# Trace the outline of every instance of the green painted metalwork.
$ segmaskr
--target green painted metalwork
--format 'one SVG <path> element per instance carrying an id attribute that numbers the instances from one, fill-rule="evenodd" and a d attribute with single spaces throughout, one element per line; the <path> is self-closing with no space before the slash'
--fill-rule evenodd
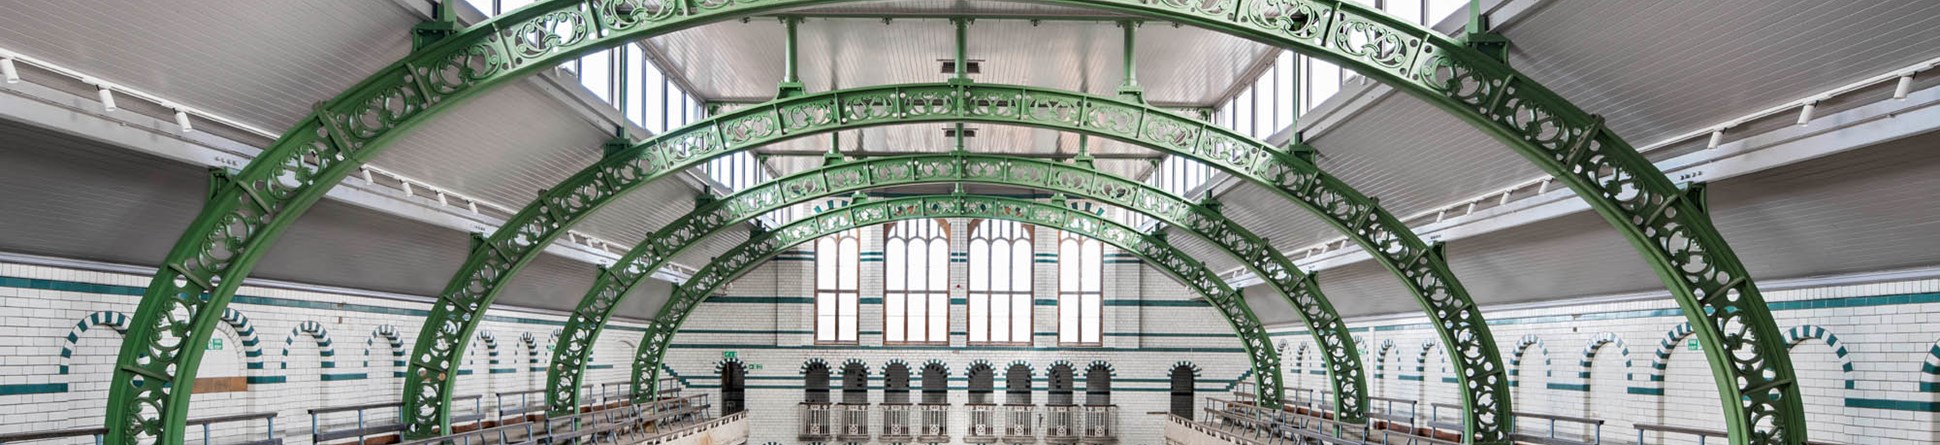
<path id="1" fill-rule="evenodd" d="M 774 210 L 830 196 L 883 187 L 932 183 L 979 183 L 1021 186 L 1095 200 L 1152 217 L 1207 240 L 1240 260 L 1271 285 L 1295 308 L 1318 344 L 1333 346 L 1323 358 L 1336 396 L 1335 412 L 1342 421 L 1358 423 L 1366 420 L 1366 384 L 1358 353 L 1344 324 L 1316 284 L 1264 240 L 1213 210 L 1141 183 L 1079 166 L 1010 156 L 956 153 L 875 158 L 841 163 L 788 175 L 706 204 L 651 234 L 598 277 L 562 332 L 548 375 L 548 403 L 552 412 L 571 412 L 579 406 L 576 397 L 588 355 L 615 307 L 649 274 L 700 240 Z M 1262 400 L 1279 400 L 1275 386 L 1263 390 Z"/>
<path id="2" fill-rule="evenodd" d="M 1060 229 L 1103 241 L 1139 257 L 1203 295 L 1238 331 L 1243 348 L 1254 358 L 1254 376 L 1263 388 L 1278 387 L 1279 359 L 1264 331 L 1240 294 L 1202 264 L 1165 242 L 1163 238 L 1133 229 L 1088 212 L 1028 200 L 976 195 L 948 194 L 869 200 L 829 210 L 756 235 L 724 253 L 675 289 L 644 334 L 634 360 L 632 378 L 633 396 L 642 401 L 656 393 L 657 378 L 666 349 L 678 328 L 695 308 L 721 287 L 787 249 L 840 231 L 911 219 L 961 217 L 1006 220 Z"/>
<path id="3" fill-rule="evenodd" d="M 1778 329 L 1743 266 L 1709 220 L 1699 194 L 1679 188 L 1598 119 L 1474 47 L 1352 2 L 1337 0 L 1217 0 L 1202 2 L 1110 0 L 1037 0 L 1042 2 L 1100 9 L 1202 27 L 1279 46 L 1345 66 L 1428 101 L 1501 140 L 1578 193 L 1635 245 L 1660 275 L 1693 324 L 1714 370 L 1732 442 L 1801 444 L 1806 436 L 1797 384 Z M 320 106 L 230 180 L 223 182 L 159 267 L 121 349 L 110 389 L 107 442 L 181 444 L 195 371 L 203 351 L 186 346 L 205 343 L 235 290 L 274 239 L 326 191 L 419 122 L 485 90 L 588 53 L 689 27 L 788 9 L 861 0 L 769 0 L 664 2 L 645 0 L 552 0 L 524 8 L 433 41 Z M 1458 366 L 1476 364 L 1457 373 L 1465 390 L 1487 393 L 1467 398 L 1469 441 L 1506 442 L 1510 422 L 1499 358 L 1458 353 Z M 1466 319 L 1475 310 L 1458 295 L 1428 297 L 1438 315 Z M 1451 346 L 1479 342 L 1492 351 L 1482 325 L 1439 323 L 1461 331 L 1460 339 L 1442 335 Z M 1403 258 L 1434 263 L 1437 256 L 1404 240 L 1396 243 Z M 436 306 L 457 312 L 481 302 L 444 300 Z M 412 437 L 438 433 L 417 428 Z M 1380 238 L 1413 236 L 1378 232 Z M 425 374 L 411 379 L 448 377 Z"/>
<path id="4" fill-rule="evenodd" d="M 505 227 L 475 248 L 470 260 L 454 276 L 441 300 L 473 302 L 456 310 L 434 309 L 424 324 L 407 370 L 405 410 L 419 430 L 443 430 L 454 375 L 448 371 L 461 358 L 463 345 L 503 283 L 575 223 L 607 203 L 641 185 L 720 156 L 790 139 L 871 126 L 928 122 L 978 122 L 1039 127 L 1110 138 L 1195 159 L 1276 191 L 1359 242 L 1413 291 L 1455 354 L 1457 368 L 1481 385 L 1465 386 L 1463 393 L 1477 405 L 1491 409 L 1475 416 L 1485 427 L 1509 416 L 1492 411 L 1506 408 L 1506 376 L 1480 314 L 1448 270 L 1438 249 L 1430 248 L 1373 201 L 1304 160 L 1257 140 L 1149 106 L 1053 89 L 955 82 L 867 87 L 816 93 L 750 106 L 700 121 L 618 151 L 553 187 L 506 222 Z"/>

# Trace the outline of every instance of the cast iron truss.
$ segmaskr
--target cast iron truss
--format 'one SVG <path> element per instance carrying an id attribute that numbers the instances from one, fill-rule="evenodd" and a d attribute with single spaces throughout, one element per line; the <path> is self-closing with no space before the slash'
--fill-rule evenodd
<path id="1" fill-rule="evenodd" d="M 406 407 L 416 420 L 442 426 L 448 414 L 440 401 L 450 396 L 451 367 L 462 355 L 461 348 L 499 288 L 543 247 L 591 212 L 640 185 L 719 156 L 791 139 L 869 126 L 931 122 L 983 122 L 1053 129 L 1107 138 L 1195 159 L 1277 192 L 1360 243 L 1411 289 L 1446 341 L 1457 350 L 1455 366 L 1480 376 L 1462 390 L 1475 406 L 1508 409 L 1495 399 L 1506 396 L 1506 380 L 1481 316 L 1446 266 L 1438 249 L 1427 245 L 1376 203 L 1302 158 L 1270 145 L 1209 124 L 1136 103 L 1052 89 L 954 82 L 854 88 L 793 97 L 741 108 L 688 125 L 618 151 L 560 183 L 508 220 L 507 226 L 475 248 L 472 257 L 457 273 L 441 300 L 483 302 L 451 311 L 434 310 L 422 329 L 419 345 L 406 378 Z M 1491 411 L 1475 415 L 1485 426 L 1508 415 Z M 1290 290 L 1298 285 L 1286 280 L 1275 285 Z"/>
<path id="2" fill-rule="evenodd" d="M 685 282 L 677 286 L 644 335 L 633 363 L 632 384 L 635 397 L 654 393 L 660 367 L 671 338 L 693 309 L 726 284 L 788 249 L 833 233 L 896 221 L 929 218 L 978 218 L 1013 221 L 1068 231 L 1108 243 L 1143 260 L 1195 290 L 1224 315 L 1238 333 L 1244 349 L 1254 357 L 1254 375 L 1262 385 L 1279 383 L 1278 359 L 1270 340 L 1240 295 L 1212 271 L 1160 238 L 1082 210 L 1028 200 L 980 195 L 950 194 L 864 200 L 800 219 L 773 230 L 754 234 L 750 239 L 724 253 Z M 1262 369 L 1260 357 L 1270 361 L 1271 368 Z"/>
<path id="3" fill-rule="evenodd" d="M 1351 2 L 1331 0 L 1220 0 L 1197 2 L 1106 0 L 1038 0 L 1043 2 L 1103 9 L 1206 28 L 1283 47 L 1345 66 L 1433 103 L 1504 142 L 1573 189 L 1636 245 L 1663 279 L 1693 325 L 1713 368 L 1733 443 L 1801 443 L 1806 437 L 1798 389 L 1779 331 L 1744 268 L 1707 217 L 1700 188 L 1681 188 L 1592 116 L 1476 48 Z M 781 10 L 855 0 L 698 0 L 683 2 L 636 0 L 553 0 L 524 8 L 435 40 L 321 106 L 236 174 L 218 182 L 207 205 L 164 260 L 141 303 L 118 358 L 108 412 L 109 442 L 181 444 L 194 375 L 205 344 L 237 287 L 277 236 L 332 186 L 424 119 L 479 93 L 584 54 L 689 27 Z M 1511 429 L 1503 368 L 1477 310 L 1447 276 L 1439 254 L 1402 228 L 1378 230 L 1356 238 L 1398 272 L 1427 280 L 1410 284 L 1437 319 L 1447 345 L 1476 344 L 1479 350 L 1456 352 L 1457 377 L 1465 392 L 1467 440 L 1485 443 L 1505 443 Z M 414 350 L 407 399 L 412 438 L 443 433 L 443 409 L 429 423 L 419 416 L 427 404 L 443 405 L 450 373 L 426 366 L 454 356 L 457 348 L 427 335 Z M 1278 150 L 1254 159 L 1252 150 L 1213 149 L 1231 158 L 1217 165 L 1254 180 L 1299 178 L 1270 159 L 1287 156 Z M 446 296 L 435 305 L 434 312 L 474 315 L 490 301 Z M 1210 131 L 1190 131 L 1191 126 L 1170 128 L 1179 143 L 1204 144 Z M 918 113 L 926 104 L 880 97 L 872 110 L 915 104 Z M 1087 100 L 1073 99 L 1085 122 L 1113 112 L 1083 107 Z M 1140 132 L 1169 129 L 1135 121 L 1117 123 Z M 1353 217 L 1380 219 L 1378 207 L 1353 210 Z M 465 321 L 436 327 L 470 332 Z M 478 259 L 503 247 L 481 247 L 473 255 Z M 1310 184 L 1291 181 L 1275 190 Z M 936 98 L 969 102 L 970 96 Z M 501 272 L 513 265 L 493 262 Z"/>
<path id="4" fill-rule="evenodd" d="M 1318 344 L 1337 345 L 1324 357 L 1336 401 L 1335 410 L 1341 421 L 1358 423 L 1366 420 L 1366 385 L 1358 354 L 1345 325 L 1309 275 L 1302 273 L 1286 258 L 1262 239 L 1210 208 L 1146 185 L 1081 166 L 1011 156 L 959 153 L 887 157 L 845 162 L 792 174 L 699 206 L 690 213 L 651 234 L 600 275 L 565 326 L 548 373 L 548 403 L 553 412 L 571 412 L 579 406 L 576 397 L 587 358 L 612 311 L 641 280 L 698 241 L 774 210 L 846 193 L 893 186 L 939 183 L 976 183 L 1021 186 L 1109 204 L 1159 220 L 1204 239 L 1237 258 L 1269 282 L 1298 313 Z M 1261 400 L 1280 400 L 1279 386 L 1262 381 Z M 648 338 L 672 337 L 670 332 L 648 334 Z M 1254 320 L 1234 321 L 1235 326 L 1259 324 Z M 651 397 L 651 393 L 637 393 L 635 398 Z M 1256 362 L 1255 370 L 1268 367 Z"/>

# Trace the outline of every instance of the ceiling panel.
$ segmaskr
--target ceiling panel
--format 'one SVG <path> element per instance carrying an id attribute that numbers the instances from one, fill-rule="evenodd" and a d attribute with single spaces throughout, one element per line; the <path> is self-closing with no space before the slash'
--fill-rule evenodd
<path id="1" fill-rule="evenodd" d="M 863 18 L 810 18 L 798 27 L 799 75 L 809 91 L 888 84 L 944 81 L 952 75 L 941 71 L 940 60 L 954 57 L 954 27 L 948 19 L 897 19 L 890 22 Z M 986 18 L 969 26 L 967 58 L 982 61 L 981 73 L 970 76 L 979 82 L 1032 85 L 1101 94 L 1113 94 L 1122 81 L 1122 32 L 1114 22 L 997 20 Z M 652 39 L 651 44 L 665 59 L 663 64 L 687 79 L 699 96 L 719 100 L 765 100 L 773 97 L 783 72 L 785 29 L 777 19 L 712 24 Z M 1200 29 L 1153 22 L 1140 28 L 1137 45 L 1139 83 L 1146 88 L 1147 99 L 1156 103 L 1208 105 L 1217 100 L 1259 60 L 1278 51 L 1264 45 Z"/>
<path id="2" fill-rule="evenodd" d="M 10 0 L 0 16 L 0 46 L 273 131 L 285 130 L 311 111 L 313 104 L 331 97 L 408 53 L 410 29 L 419 21 L 393 0 L 360 0 L 293 2 L 218 0 L 131 1 L 95 4 L 50 0 Z"/>
<path id="3" fill-rule="evenodd" d="M 1932 198 L 1940 195 L 1940 132 L 1912 138 L 1711 184 L 1709 196 L 1716 225 L 1757 280 L 1772 280 L 1940 265 L 1940 238 L 1930 236 L 1940 230 L 1940 202 Z M 1450 242 L 1447 247 L 1450 266 L 1478 304 L 1491 305 L 1663 290 L 1662 284 L 1632 246 L 1594 212 L 1580 213 Z M 1341 274 L 1358 280 L 1359 270 L 1378 268 L 1372 261 L 1321 272 L 1321 283 L 1345 316 L 1393 313 L 1394 306 L 1341 306 L 1339 300 L 1362 301 L 1386 291 L 1354 284 L 1335 286 Z"/>
<path id="4" fill-rule="evenodd" d="M 1545 2 L 1540 10 L 1515 21 L 1502 30 L 1512 41 L 1512 65 L 1588 111 L 1606 116 L 1609 126 L 1635 145 L 1649 144 L 1675 134 L 1702 129 L 1739 116 L 1939 56 L 1940 2 L 1925 0 L 1880 0 L 1860 2 L 1764 1 L 1752 2 L 1680 2 L 1612 1 Z"/>
<path id="5" fill-rule="evenodd" d="M 1319 151 L 1318 166 L 1368 196 L 1379 199 L 1383 208 L 1401 218 L 1482 194 L 1501 190 L 1513 184 L 1543 176 L 1544 172 L 1506 146 L 1443 111 L 1413 96 L 1394 93 L 1310 142 Z"/>
<path id="6" fill-rule="evenodd" d="M 1338 238 L 1341 234 L 1335 228 L 1305 209 L 1270 189 L 1250 183 L 1239 183 L 1218 199 L 1224 205 L 1223 214 L 1235 223 L 1266 239 L 1271 245 L 1283 251 L 1304 248 L 1321 241 Z"/>
<path id="7" fill-rule="evenodd" d="M 521 271 L 502 284 L 502 290 L 497 302 L 525 307 L 531 307 L 570 312 L 576 309 L 579 301 L 591 287 L 597 276 L 597 268 L 593 265 L 552 255 L 540 255 Z M 651 315 L 623 314 L 630 317 L 643 318 Z"/>
<path id="8" fill-rule="evenodd" d="M 422 124 L 370 162 L 390 171 L 516 209 L 537 198 L 539 190 L 549 188 L 600 159 L 602 143 L 611 138 L 610 131 L 592 126 L 561 102 L 551 98 L 530 83 L 513 83 L 459 105 L 445 114 Z"/>
<path id="9" fill-rule="evenodd" d="M 1325 295 L 1341 316 L 1347 317 L 1420 311 L 1420 306 L 1401 281 L 1381 265 L 1371 261 L 1366 261 L 1321 271 L 1316 274 L 1316 279 Z"/>
<path id="10" fill-rule="evenodd" d="M 426 296 L 439 295 L 469 254 L 469 236 L 461 232 L 410 220 L 334 200 L 322 200 L 307 212 L 269 248 L 251 276 L 289 281 Z"/>
<path id="11" fill-rule="evenodd" d="M 127 150 L 6 120 L 0 120 L 0 210 L 0 250 L 71 258 L 153 266 L 157 264 L 203 206 L 208 180 L 205 169 L 138 154 Z"/>
<path id="12" fill-rule="evenodd" d="M 1712 184 L 1709 190 L 1716 224 L 1757 279 L 1789 278 L 1890 269 L 1940 264 L 1940 192 L 1940 132 L 1927 134 Z"/>

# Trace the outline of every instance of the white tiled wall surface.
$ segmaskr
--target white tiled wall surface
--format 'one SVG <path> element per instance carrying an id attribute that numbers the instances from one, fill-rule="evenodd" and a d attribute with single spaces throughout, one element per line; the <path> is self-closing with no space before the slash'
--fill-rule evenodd
<path id="1" fill-rule="evenodd" d="M 1059 347 L 1055 335 L 1038 335 L 1030 347 L 970 347 L 964 338 L 966 310 L 954 306 L 951 347 L 883 346 L 881 305 L 864 304 L 859 345 L 815 345 L 812 338 L 810 261 L 771 261 L 730 285 L 719 303 L 703 305 L 685 324 L 667 364 L 696 391 L 717 391 L 716 367 L 730 351 L 751 369 L 748 402 L 755 424 L 751 443 L 795 443 L 796 404 L 802 400 L 800 368 L 809 360 L 866 362 L 872 373 L 871 401 L 882 400 L 880 371 L 894 359 L 919 367 L 932 359 L 947 364 L 952 379 L 951 402 L 966 402 L 964 371 L 979 360 L 1000 368 L 1021 360 L 1034 370 L 1037 403 L 1045 401 L 1044 372 L 1058 360 L 1074 364 L 1081 398 L 1085 367 L 1100 361 L 1114 369 L 1113 394 L 1123 425 L 1122 444 L 1162 444 L 1160 427 L 1144 413 L 1166 409 L 1165 381 L 1174 365 L 1185 361 L 1200 369 L 1198 391 L 1202 398 L 1222 393 L 1249 368 L 1229 328 L 1213 309 L 1192 303 L 1186 288 L 1145 265 L 1124 263 L 1107 264 L 1106 345 L 1092 348 Z M 1661 342 L 1684 320 L 1668 299 L 1493 311 L 1486 314 L 1507 364 L 1524 338 L 1538 341 L 1521 353 L 1513 395 L 1517 411 L 1605 418 L 1604 441 L 1635 442 L 1635 423 L 1721 428 L 1720 409 L 1708 362 L 1684 337 L 1672 343 L 1661 373 L 1653 368 Z M 1940 377 L 1924 369 L 1940 336 L 1940 279 L 1767 291 L 1781 329 L 1815 325 L 1847 351 L 1844 358 L 1823 338 L 1801 340 L 1791 347 L 1814 439 L 1857 444 L 1939 443 Z M 407 351 L 416 339 L 425 304 L 340 294 L 247 287 L 239 294 L 287 303 L 230 305 L 248 316 L 261 356 L 244 357 L 244 333 L 227 327 L 220 332 L 235 363 L 263 362 L 262 369 L 231 370 L 257 380 L 242 392 L 197 395 L 192 417 L 276 411 L 278 435 L 293 443 L 308 442 L 308 407 L 395 401 L 403 383 L 387 340 L 373 332 L 392 325 Z M 118 336 L 110 326 L 95 326 L 75 337 L 71 358 L 60 356 L 77 324 L 99 311 L 130 313 L 139 297 L 118 293 L 0 285 L 0 387 L 25 388 L 65 385 L 64 391 L 0 396 L 0 433 L 98 426 L 106 398 L 105 382 L 118 347 Z M 1387 318 L 1350 324 L 1368 363 L 1372 395 L 1422 401 L 1420 416 L 1428 417 L 1427 402 L 1458 403 L 1452 370 L 1425 319 Z M 542 386 L 543 371 L 532 371 L 534 354 L 544 366 L 560 316 L 495 309 L 481 330 L 494 335 L 499 363 L 494 365 L 483 339 L 473 341 L 457 393 L 462 395 L 520 391 Z M 0 263 L 0 277 L 137 288 L 147 285 L 148 276 Z M 588 384 L 625 381 L 639 330 L 608 330 L 597 346 Z M 1292 329 L 1276 331 L 1290 388 L 1324 389 L 1317 352 L 1296 353 L 1311 337 Z M 321 357 L 319 345 L 306 334 L 290 335 L 305 322 L 319 323 L 330 335 L 334 357 Z M 882 297 L 881 262 L 864 262 L 864 298 Z M 1035 277 L 1040 300 L 1054 299 L 1054 264 L 1041 263 Z M 1035 306 L 1033 332 L 1056 332 L 1056 306 Z M 215 437 L 260 437 L 263 424 L 211 432 Z M 1583 368 L 1585 346 L 1607 334 L 1624 342 L 1600 347 Z M 1039 229 L 1037 252 L 1054 254 L 1055 231 Z M 865 252 L 881 252 L 880 231 L 865 233 Z M 1685 438 L 1649 436 L 1647 443 L 1696 443 Z M 965 231 L 953 230 L 954 246 L 964 246 Z M 353 379 L 321 381 L 327 375 L 364 375 Z M 1542 431 L 1543 423 L 1525 421 L 1524 430 Z M 963 263 L 953 263 L 953 277 L 964 277 Z M 952 421 L 960 438 L 966 414 Z M 494 410 L 495 398 L 485 397 L 482 409 Z M 530 333 L 537 351 L 520 340 Z"/>
<path id="2" fill-rule="evenodd" d="M 378 331 L 383 325 L 396 329 L 406 353 L 413 345 L 419 330 L 427 304 L 350 295 L 245 286 L 237 293 L 268 304 L 237 301 L 228 306 L 247 317 L 261 355 L 246 358 L 246 343 L 238 330 L 224 326 L 217 333 L 225 349 L 210 352 L 199 375 L 241 375 L 251 380 L 246 391 L 195 395 L 190 419 L 274 412 L 276 435 L 289 443 L 308 443 L 311 424 L 307 409 L 397 401 L 401 392 L 404 359 Z M 95 325 L 74 340 L 71 360 L 60 356 L 77 324 L 98 311 L 132 314 L 140 296 L 0 285 L 0 358 L 0 386 L 18 388 L 36 385 L 66 385 L 65 391 L 0 396 L 0 433 L 101 427 L 107 395 L 106 385 L 119 347 L 119 334 L 109 326 Z M 499 365 L 490 365 L 492 348 L 477 338 L 470 344 L 455 396 L 485 395 L 478 406 L 461 406 L 454 413 L 495 412 L 498 393 L 542 388 L 545 376 L 528 365 L 535 355 L 542 364 L 550 358 L 551 339 L 564 317 L 493 308 L 478 332 L 495 336 Z M 148 276 L 0 263 L 0 277 L 137 288 L 147 285 Z M 594 369 L 588 372 L 587 383 L 622 381 L 640 331 L 638 325 L 606 330 L 596 347 Z M 252 422 L 209 431 L 216 444 L 264 437 L 267 422 Z M 328 335 L 333 356 L 324 357 L 318 340 L 308 334 L 290 335 L 305 322 L 317 322 Z M 395 421 L 395 409 L 372 411 L 373 420 Z M 215 369 L 218 354 L 232 354 L 231 369 Z M 190 442 L 201 443 L 201 429 L 188 432 Z M 355 422 L 347 414 L 325 424 Z M 533 336 L 536 350 L 520 341 L 527 334 Z M 66 443 L 93 443 L 83 437 Z M 69 366 L 69 374 L 60 374 L 61 365 Z M 259 370 L 243 363 L 261 363 Z M 339 379 L 324 382 L 326 374 Z"/>
<path id="3" fill-rule="evenodd" d="M 1638 442 L 1634 424 L 1660 424 L 1722 430 L 1722 409 L 1709 363 L 1690 335 L 1676 340 L 1668 352 L 1661 384 L 1650 381 L 1660 344 L 1685 318 L 1668 296 L 1643 301 L 1486 312 L 1492 333 L 1507 366 L 1520 340 L 1533 337 L 1541 342 L 1523 351 L 1512 395 L 1516 411 L 1606 419 L 1601 435 L 1605 441 Z M 1804 338 L 1791 344 L 1792 362 L 1801 384 L 1812 439 L 1855 444 L 1923 444 L 1940 442 L 1940 394 L 1935 374 L 1922 368 L 1933 356 L 1940 333 L 1939 279 L 1855 285 L 1827 286 L 1764 292 L 1780 330 L 1816 325 L 1848 351 L 1843 360 L 1823 338 Z M 1460 404 L 1455 383 L 1442 382 L 1440 369 L 1449 369 L 1445 357 L 1430 349 L 1421 381 L 1413 381 L 1415 358 L 1424 343 L 1440 344 L 1425 317 L 1349 324 L 1369 355 L 1378 355 L 1382 343 L 1394 342 L 1380 379 L 1370 381 L 1371 395 L 1421 401 L 1424 416 L 1430 403 Z M 1584 370 L 1586 346 L 1606 333 L 1620 339 L 1630 348 L 1627 358 L 1614 343 L 1597 349 Z M 1697 443 L 1690 437 L 1645 435 L 1644 443 Z M 1304 331 L 1276 330 L 1276 341 L 1309 342 Z M 1547 422 L 1528 421 L 1520 426 L 1525 431 L 1546 432 Z M 1881 301 L 1883 296 L 1899 296 L 1908 301 Z M 1853 371 L 1843 370 L 1848 359 Z"/>

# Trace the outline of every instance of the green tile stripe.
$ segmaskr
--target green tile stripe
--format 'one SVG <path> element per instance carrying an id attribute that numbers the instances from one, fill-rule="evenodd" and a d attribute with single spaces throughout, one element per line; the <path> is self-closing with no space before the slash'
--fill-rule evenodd
<path id="1" fill-rule="evenodd" d="M 28 384 L 10 384 L 0 385 L 0 396 L 19 395 L 46 394 L 63 393 L 68 392 L 68 385 L 64 383 L 32 383 Z"/>

